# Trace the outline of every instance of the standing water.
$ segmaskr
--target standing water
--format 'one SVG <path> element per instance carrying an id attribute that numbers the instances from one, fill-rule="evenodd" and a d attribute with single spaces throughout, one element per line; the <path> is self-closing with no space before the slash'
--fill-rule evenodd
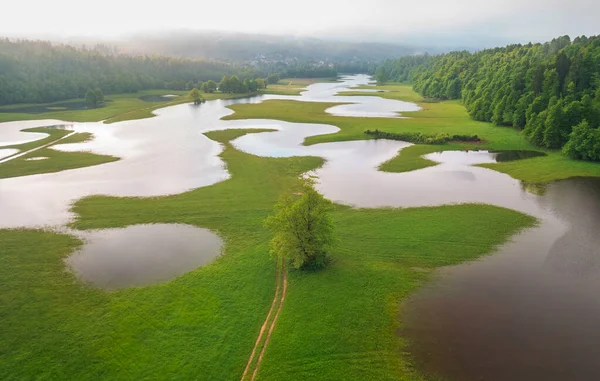
<path id="1" fill-rule="evenodd" d="M 319 179 L 318 188 L 328 199 L 359 207 L 413 207 L 480 202 L 517 210 L 538 217 L 540 224 L 517 235 L 494 254 L 481 260 L 441 271 L 437 282 L 419 292 L 404 309 L 401 317 L 406 329 L 399 333 L 411 339 L 416 360 L 428 371 L 458 380 L 600 380 L 597 324 L 600 320 L 599 242 L 596 234 L 600 225 L 598 180 L 574 179 L 553 183 L 544 188 L 525 185 L 505 174 L 472 165 L 503 160 L 500 154 L 481 152 L 446 152 L 426 156 L 440 165 L 405 173 L 382 173 L 376 167 L 411 144 L 397 141 L 375 140 L 319 144 L 308 147 L 301 145 L 305 137 L 338 131 L 334 126 L 263 120 L 222 121 L 222 117 L 233 113 L 226 106 L 237 103 L 257 103 L 271 99 L 350 103 L 331 107 L 326 111 L 339 116 L 398 117 L 398 112 L 419 110 L 414 104 L 366 96 L 343 97 L 335 94 L 352 86 L 369 83 L 367 76 L 352 76 L 337 83 L 315 84 L 299 96 L 262 96 L 238 100 L 208 101 L 199 108 L 184 104 L 157 110 L 155 118 L 110 124 L 92 123 L 75 123 L 72 128 L 79 132 L 91 132 L 95 139 L 86 143 L 63 145 L 55 148 L 73 151 L 87 150 L 121 157 L 120 161 L 50 174 L 0 179 L 0 227 L 64 226 L 72 217 L 68 206 L 79 198 L 94 194 L 121 196 L 157 196 L 179 193 L 225 180 L 230 176 L 220 158 L 221 145 L 207 138 L 203 132 L 235 128 L 265 128 L 277 131 L 242 136 L 233 142 L 236 148 L 257 155 L 275 157 L 308 155 L 325 157 L 327 163 L 315 172 Z M 0 125 L 0 145 L 31 137 L 18 134 L 15 125 L 22 128 L 54 124 L 58 121 Z M 519 158 L 524 154 L 504 155 Z M 12 135 L 3 137 L 4 130 Z"/>

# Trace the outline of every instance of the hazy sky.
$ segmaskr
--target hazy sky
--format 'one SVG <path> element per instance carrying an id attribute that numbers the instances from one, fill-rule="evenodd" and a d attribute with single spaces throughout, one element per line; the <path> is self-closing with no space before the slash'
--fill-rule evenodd
<path id="1" fill-rule="evenodd" d="M 482 39 L 514 41 L 544 40 L 567 33 L 572 36 L 600 34 L 600 0 L 360 0 L 303 0 L 297 1 L 275 0 L 171 0 L 167 1 L 133 0 L 104 0 L 96 2 L 77 0 L 8 1 L 0 13 L 0 35 L 44 37 L 69 36 L 98 36 L 115 37 L 136 32 L 172 29 L 201 29 L 338 37 L 367 40 L 401 41 L 421 36 L 471 39 L 476 42 Z"/>

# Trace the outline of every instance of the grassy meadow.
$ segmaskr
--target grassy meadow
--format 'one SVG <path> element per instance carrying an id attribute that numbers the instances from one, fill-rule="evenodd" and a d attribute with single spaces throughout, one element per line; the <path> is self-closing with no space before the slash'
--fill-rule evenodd
<path id="1" fill-rule="evenodd" d="M 518 150 L 534 150 L 547 152 L 547 156 L 524 160 L 486 165 L 485 166 L 508 174 L 515 178 L 533 182 L 544 182 L 578 176 L 600 176 L 600 164 L 591 162 L 575 161 L 563 156 L 560 152 L 544 150 L 533 146 L 515 129 L 506 127 L 498 127 L 489 123 L 472 120 L 460 102 L 456 101 L 431 102 L 424 100 L 407 84 L 394 84 L 385 86 L 367 87 L 389 91 L 376 93 L 342 92 L 348 96 L 348 102 L 352 102 L 352 96 L 379 96 L 384 98 L 416 102 L 421 107 L 421 111 L 401 113 L 407 118 L 361 118 L 332 116 L 324 111 L 337 104 L 331 103 L 318 103 L 287 100 L 270 100 L 257 105 L 240 104 L 229 106 L 236 112 L 224 119 L 276 119 L 293 122 L 332 124 L 338 127 L 342 130 L 332 134 L 308 137 L 304 143 L 308 145 L 326 142 L 369 139 L 363 131 L 377 129 L 388 132 L 420 132 L 426 134 L 446 133 L 451 134 L 477 134 L 484 142 L 477 144 L 471 143 L 442 145 L 410 148 L 382 166 L 382 170 L 397 172 L 414 170 L 435 164 L 419 156 L 427 153 L 444 150 L 467 149 Z"/>
<path id="2" fill-rule="evenodd" d="M 206 134 L 227 147 L 221 155 L 233 177 L 227 181 L 178 195 L 155 198 L 121 198 L 94 196 L 78 201 L 73 207 L 78 216 L 71 226 L 78 229 L 98 229 L 144 223 L 185 223 L 212 229 L 226 242 L 223 256 L 212 263 L 161 285 L 107 292 L 80 285 L 66 269 L 62 260 L 81 244 L 77 239 L 61 234 L 32 230 L 0 230 L 3 252 L 0 258 L 0 314 L 0 378 L 7 380 L 36 378 L 55 379 L 164 379 L 239 380 L 274 293 L 275 281 L 275 260 L 268 255 L 269 234 L 262 224 L 281 192 L 296 190 L 299 174 L 322 165 L 323 159 L 311 157 L 263 158 L 233 150 L 228 141 L 251 131 L 228 130 Z M 412 366 L 403 340 L 396 335 L 398 311 L 405 297 L 422 284 L 436 266 L 458 263 L 485 254 L 515 232 L 534 223 L 534 219 L 513 211 L 485 205 L 463 205 L 434 208 L 366 210 L 337 206 L 334 216 L 340 243 L 332 253 L 332 263 L 325 271 L 314 273 L 290 272 L 287 299 L 259 372 L 259 379 L 380 380 L 425 380 Z"/>
<path id="3" fill-rule="evenodd" d="M 119 160 L 119 158 L 112 156 L 95 154 L 90 152 L 64 152 L 52 149 L 51 146 L 39 149 L 30 153 L 0 164 L 0 179 L 5 178 L 47 173 L 96 165 Z M 67 135 L 71 131 L 49 128 L 33 128 L 26 131 L 36 131 L 49 133 L 50 137 L 41 140 L 13 146 L 11 147 L 25 151 L 36 148 Z M 92 134 L 88 133 L 76 133 L 57 142 L 56 144 L 62 144 L 79 143 L 84 142 L 92 138 Z M 27 160 L 35 157 L 45 157 L 48 159 L 40 160 Z"/>
<path id="4" fill-rule="evenodd" d="M 156 89 L 152 90 L 143 90 L 136 93 L 113 94 L 105 96 L 105 106 L 94 109 L 84 109 L 70 110 L 68 104 L 80 104 L 83 99 L 74 99 L 42 104 L 20 104 L 4 106 L 0 106 L 0 123 L 11 121 L 26 120 L 55 119 L 74 122 L 92 122 L 105 121 L 105 123 L 112 123 L 121 121 L 148 118 L 153 116 L 152 111 L 160 108 L 193 101 L 186 91 L 163 89 Z M 201 93 L 204 100 L 227 99 L 232 99 L 260 94 L 298 95 L 307 86 L 313 83 L 319 82 L 319 79 L 292 78 L 283 80 L 276 84 L 268 85 L 267 89 L 254 93 L 247 94 Z M 153 102 L 145 101 L 139 98 L 154 95 L 178 95 L 178 97 L 166 102 Z M 50 111 L 37 113 L 18 112 L 27 107 L 44 107 Z M 58 104 L 62 107 L 54 107 Z"/>
<path id="5" fill-rule="evenodd" d="M 298 191 L 300 174 L 323 165 L 322 157 L 263 158 L 235 150 L 229 142 L 242 135 L 268 130 L 225 130 L 205 134 L 225 147 L 220 155 L 233 177 L 223 182 L 173 196 L 146 198 L 91 196 L 78 201 L 71 207 L 77 217 L 69 227 L 78 230 L 113 228 L 150 223 L 183 223 L 210 229 L 224 238 L 224 254 L 212 263 L 163 284 L 108 292 L 80 284 L 64 265 L 64 260 L 83 243 L 72 236 L 41 230 L 0 230 L 0 319 L 0 380 L 42 379 L 113 380 L 154 379 L 239 380 L 276 291 L 276 261 L 268 253 L 269 232 L 262 226 L 281 193 Z M 435 268 L 472 260 L 486 254 L 520 230 L 533 226 L 537 221 L 518 212 L 487 205 L 459 205 L 423 208 L 355 209 L 337 204 L 333 213 L 339 244 L 332 250 L 330 266 L 319 272 L 288 271 L 288 295 L 258 373 L 258 380 L 431 380 L 412 365 L 407 341 L 396 334 L 402 325 L 401 308 L 408 296 L 432 277 Z M 362 132 L 367 129 L 423 133 L 476 134 L 485 140 L 482 144 L 415 145 L 401 151 L 397 157 L 381 165 L 380 170 L 400 172 L 436 165 L 421 155 L 445 149 L 485 148 L 496 149 L 533 149 L 517 131 L 471 120 L 459 102 L 424 103 L 407 85 L 396 84 L 380 87 L 391 92 L 362 94 L 418 102 L 424 110 L 405 114 L 406 119 L 334 117 L 324 112 L 334 104 L 275 100 L 253 105 L 234 105 L 230 119 L 259 118 L 337 125 L 341 132 L 307 138 L 305 144 L 370 138 Z M 573 161 L 549 151 L 548 156 L 486 166 L 528 181 L 545 181 L 579 175 L 600 175 L 600 165 Z M 52 159 L 30 162 L 19 159 L 0 165 L 0 177 L 31 173 L 89 165 L 117 159 L 86 153 L 79 157 L 45 148 L 31 154 Z M 44 114 L 41 118 L 117 121 L 150 116 L 152 110 L 172 103 L 138 103 L 131 97 L 109 103 L 113 110 L 59 111 Z M 49 138 L 19 146 L 34 148 L 65 135 L 65 130 L 51 130 Z M 276 91 L 295 91 L 308 83 L 296 80 Z M 87 134 L 76 134 L 59 143 L 74 143 L 90 138 Z"/>

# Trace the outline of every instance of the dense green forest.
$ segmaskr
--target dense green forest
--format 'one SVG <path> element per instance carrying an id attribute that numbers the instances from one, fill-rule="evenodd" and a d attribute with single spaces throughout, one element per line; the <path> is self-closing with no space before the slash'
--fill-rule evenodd
<path id="1" fill-rule="evenodd" d="M 511 126 L 521 129 L 531 142 L 538 146 L 553 149 L 561 148 L 569 156 L 578 159 L 600 161 L 600 36 L 575 38 L 572 42 L 567 35 L 543 44 L 511 45 L 472 53 L 465 51 L 432 56 L 414 56 L 385 61 L 377 70 L 376 75 L 379 82 L 390 80 L 412 82 L 416 91 L 426 97 L 441 99 L 461 99 L 472 117 L 477 120 L 492 122 L 500 126 Z"/>
<path id="2" fill-rule="evenodd" d="M 240 81 L 241 85 L 228 88 L 227 93 L 233 90 L 247 92 L 258 87 L 254 80 L 274 74 L 284 77 L 331 77 L 337 74 L 336 69 L 332 67 L 300 63 L 286 64 L 261 68 L 215 61 L 159 56 L 138 56 L 118 54 L 111 49 L 104 46 L 98 46 L 91 49 L 52 44 L 47 41 L 36 41 L 0 39 L 0 105 L 20 103 L 31 103 L 50 102 L 78 97 L 82 98 L 91 89 L 99 89 L 105 94 L 134 92 L 144 89 L 158 89 L 189 90 L 195 87 L 200 88 L 209 81 L 219 81 L 225 76 L 233 76 Z M 209 91 L 217 90 L 209 86 L 204 86 Z"/>

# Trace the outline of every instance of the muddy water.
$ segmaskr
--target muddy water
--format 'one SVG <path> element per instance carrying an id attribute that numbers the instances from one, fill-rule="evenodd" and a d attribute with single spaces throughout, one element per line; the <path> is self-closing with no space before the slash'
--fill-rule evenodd
<path id="1" fill-rule="evenodd" d="M 482 151 L 433 153 L 425 156 L 441 164 L 426 169 L 398 174 L 377 172 L 374 168 L 410 144 L 386 140 L 321 144 L 308 147 L 286 146 L 256 134 L 238 138 L 234 143 L 239 149 L 265 156 L 315 155 L 328 158 L 326 165 L 315 172 L 319 179 L 318 189 L 330 199 L 360 207 L 396 206 L 401 207 L 480 202 L 518 210 L 539 217 L 540 224 L 519 234 L 492 255 L 475 262 L 446 269 L 440 274 L 437 282 L 418 293 L 407 305 L 401 317 L 408 328 L 399 333 L 413 340 L 412 350 L 418 363 L 427 371 L 454 380 L 600 380 L 600 334 L 595 334 L 600 315 L 600 179 L 570 179 L 540 187 L 528 185 L 501 173 L 471 165 L 497 162 L 499 154 Z"/>
<path id="2" fill-rule="evenodd" d="M 103 289 L 114 289 L 153 284 L 169 280 L 210 262 L 219 255 L 222 242 L 217 235 L 208 230 L 181 224 L 153 224 L 149 225 L 135 225 L 119 229 L 108 229 L 74 233 L 84 240 L 85 244 L 80 250 L 66 260 L 81 281 Z"/>
<path id="3" fill-rule="evenodd" d="M 559 220 L 567 225 L 567 230 L 550 221 L 543 221 L 539 227 L 523 232 L 498 249 L 497 253 L 476 262 L 444 269 L 436 282 L 417 293 L 406 306 L 402 317 L 408 327 L 399 333 L 413 341 L 412 351 L 420 367 L 429 372 L 447 377 L 452 380 L 516 380 L 566 380 L 591 381 L 600 379 L 600 334 L 598 327 L 600 314 L 600 179 L 577 178 L 553 183 L 536 190 L 542 194 L 536 198 L 536 203 L 552 212 Z"/>

